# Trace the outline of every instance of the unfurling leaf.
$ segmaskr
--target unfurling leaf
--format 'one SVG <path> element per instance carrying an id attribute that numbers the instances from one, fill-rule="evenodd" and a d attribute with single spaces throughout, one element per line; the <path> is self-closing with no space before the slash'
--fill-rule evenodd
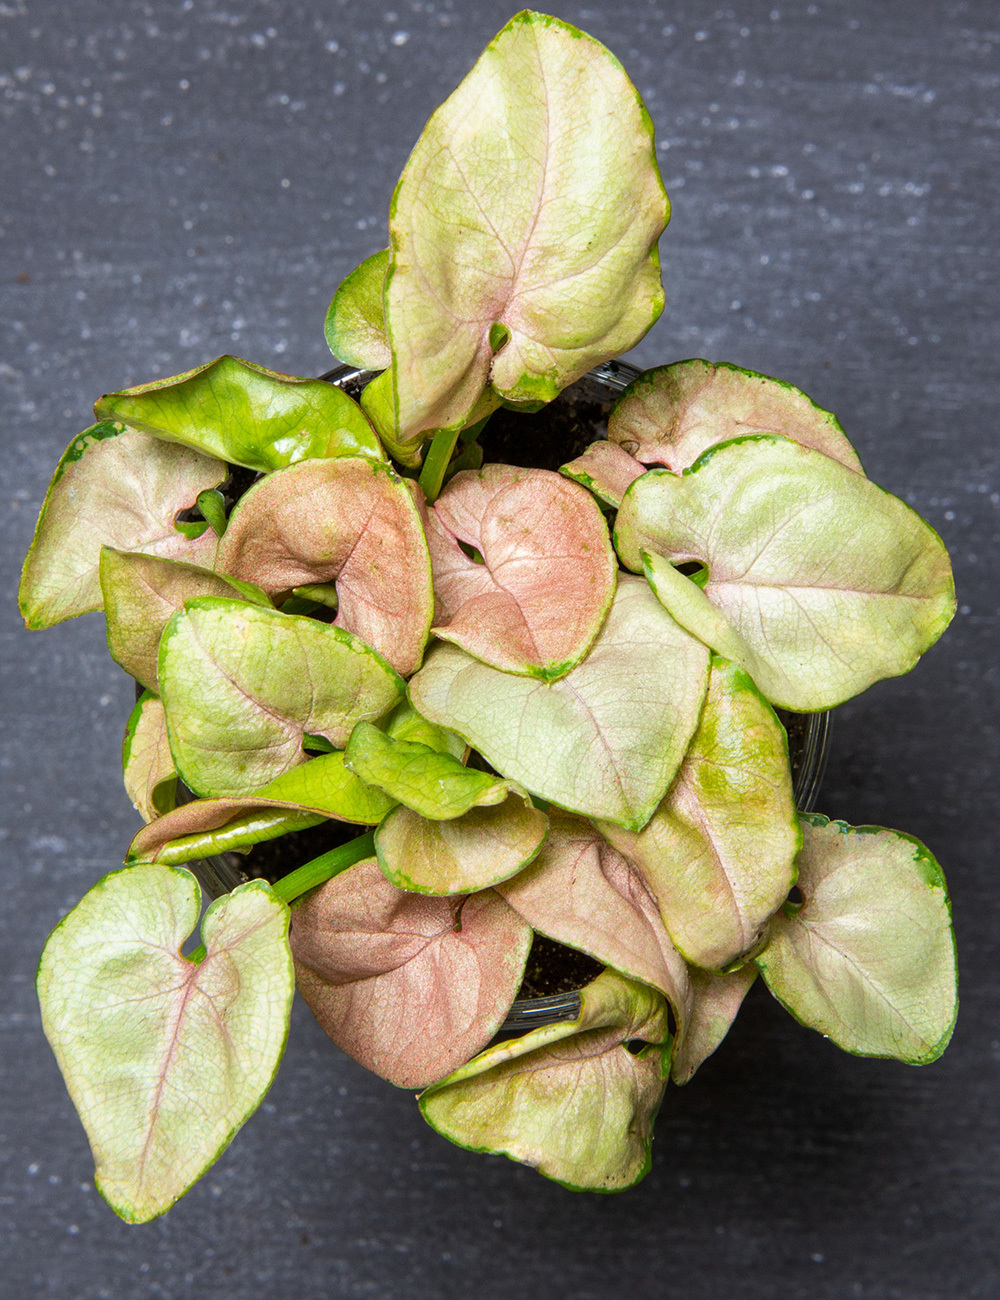
<path id="1" fill-rule="evenodd" d="M 415 709 L 408 699 L 404 699 L 382 723 L 387 734 L 395 739 L 423 744 L 439 753 L 447 753 L 458 759 L 464 759 L 468 749 L 463 739 L 454 732 L 436 725 L 425 718 Z"/>
<path id="2" fill-rule="evenodd" d="M 672 1081 L 679 1085 L 687 1084 L 706 1059 L 716 1051 L 728 1032 L 757 974 L 756 966 L 749 963 L 730 973 L 720 974 L 696 968 L 690 969 L 691 1007 L 689 1018 L 678 1034 L 673 1054 L 671 1070 Z"/>
<path id="3" fill-rule="evenodd" d="M 585 452 L 570 462 L 560 467 L 560 472 L 580 484 L 613 508 L 619 508 L 625 493 L 634 480 L 646 472 L 646 466 L 625 451 L 616 443 L 601 439 L 590 445 Z"/>
<path id="4" fill-rule="evenodd" d="M 190 599 L 207 595 L 242 600 L 269 606 L 268 596 L 251 584 L 240 582 L 190 564 L 137 553 L 127 553 L 105 545 L 101 551 L 99 572 L 107 625 L 108 646 L 112 657 L 127 672 L 150 690 L 157 691 L 157 661 L 160 638 L 168 621 Z"/>
<path id="5" fill-rule="evenodd" d="M 795 881 L 794 861 L 801 843 L 783 727 L 746 673 L 728 661 L 713 656 L 707 695 L 698 728 L 674 782 L 649 822 L 638 834 L 601 822 L 600 830 L 641 872 L 656 897 L 669 935 L 688 961 L 709 969 L 724 969 L 755 944 L 767 919 L 779 908 Z"/>
<path id="6" fill-rule="evenodd" d="M 382 250 L 368 258 L 346 277 L 339 287 L 330 305 L 325 322 L 326 339 L 331 351 L 338 360 L 367 370 L 384 370 L 391 364 L 392 356 L 385 330 L 384 305 L 384 285 L 390 257 L 389 250 Z"/>
<path id="7" fill-rule="evenodd" d="M 188 449 L 165 444 L 142 432 L 106 421 L 81 433 L 67 449 L 50 483 L 23 570 L 19 594 L 20 609 L 28 627 L 36 630 L 103 607 L 98 568 L 102 545 L 187 561 L 211 568 L 219 539 L 211 530 L 191 541 L 173 527 L 176 514 L 192 506 L 200 492 L 221 483 L 227 475 L 225 463 Z"/>
<path id="8" fill-rule="evenodd" d="M 210 905 L 201 925 L 206 954 L 196 965 L 179 951 L 198 921 L 201 892 L 189 872 L 162 867 L 134 867 L 105 876 L 55 929 L 43 952 L 37 980 L 44 1027 L 89 1138 L 95 1158 L 97 1187 L 115 1211 L 128 1222 L 145 1222 L 163 1213 L 208 1169 L 259 1104 L 270 1085 L 284 1049 L 294 985 L 287 938 L 288 909 L 262 881 L 248 883 Z"/>
<path id="9" fill-rule="evenodd" d="M 464 897 L 432 898 L 399 890 L 384 877 L 374 858 L 359 863 L 308 895 L 295 909 L 291 937 L 299 989 L 327 1035 L 355 1060 L 401 1087 L 419 1087 L 440 1079 L 488 1043 L 503 1022 L 518 992 L 531 941 L 531 929 L 492 889 Z"/>
<path id="10" fill-rule="evenodd" d="M 504 1154 L 573 1189 L 611 1192 L 625 1189 L 640 1180 L 649 1170 L 653 1120 L 662 1098 L 669 1070 L 670 1040 L 666 1002 L 656 991 L 607 970 L 581 992 L 581 1012 L 575 1021 L 554 1024 L 490 1048 L 422 1095 L 419 1102 L 425 1118 L 434 1129 L 463 1148 Z M 649 1045 L 634 1054 L 626 1045 L 639 1040 Z"/>
<path id="11" fill-rule="evenodd" d="M 419 664 L 429 630 L 433 608 L 430 561 L 418 509 L 404 482 L 384 463 L 347 457 L 299 465 L 270 475 L 247 492 L 234 509 L 219 551 L 218 568 L 228 574 L 255 583 L 278 599 L 300 586 L 335 581 L 338 604 L 336 624 L 376 649 L 405 677 Z"/>
<path id="12" fill-rule="evenodd" d="M 679 622 L 722 654 L 745 667 L 772 705 L 808 712 L 832 708 L 880 679 L 905 674 L 938 638 L 954 614 L 955 598 L 949 558 L 937 534 L 905 503 L 829 457 L 782 437 L 756 436 L 713 447 L 679 477 L 667 470 L 651 470 L 630 486 L 617 517 L 615 541 L 624 565 L 636 571 L 643 569 L 643 552 L 678 564 L 696 560 L 708 568 L 702 590 L 649 557 L 646 570 L 658 596 Z"/>
<path id="13" fill-rule="evenodd" d="M 615 57 L 591 37 L 548 15 L 522 11 L 496 36 L 462 84 L 431 117 L 399 180 L 389 217 L 393 261 L 386 284 L 386 314 L 394 358 L 397 439 L 409 442 L 428 429 L 463 426 L 488 382 L 507 402 L 547 402 L 590 368 L 633 347 L 656 320 L 663 306 L 656 243 L 670 212 L 655 161 L 651 125 L 638 94 Z"/>
<path id="14" fill-rule="evenodd" d="M 608 439 L 645 464 L 663 465 L 677 474 L 692 464 L 710 447 L 735 438 L 758 434 L 779 434 L 813 448 L 857 472 L 863 472 L 858 456 L 834 415 L 820 407 L 793 385 L 728 364 L 692 359 L 648 370 L 632 381 L 618 399 L 608 421 Z"/>
<path id="15" fill-rule="evenodd" d="M 532 861 L 546 837 L 549 822 L 545 814 L 532 806 L 528 796 L 506 781 L 510 796 L 499 806 L 476 807 L 451 821 L 431 820 L 403 806 L 395 808 L 380 825 L 374 837 L 379 864 L 387 878 L 400 888 L 420 893 L 443 895 L 464 893 L 487 888 L 508 879 Z"/>
<path id="16" fill-rule="evenodd" d="M 375 825 L 395 806 L 392 800 L 345 769 L 341 750 L 303 762 L 257 791 L 245 796 L 194 800 L 168 813 L 135 835 L 126 857 L 126 864 L 149 862 L 172 865 L 228 851 L 239 851 L 284 834 L 313 826 L 326 818 L 364 825 Z"/>
<path id="17" fill-rule="evenodd" d="M 168 743 L 165 714 L 161 700 L 153 693 L 144 691 L 130 715 L 123 740 L 122 753 L 123 778 L 126 791 L 134 806 L 147 824 L 169 812 L 175 805 L 177 774 Z"/>
<path id="18" fill-rule="evenodd" d="M 565 677 L 549 683 L 500 671 L 479 662 L 454 645 L 435 646 L 409 686 L 415 706 L 434 722 L 460 733 L 493 767 L 537 796 L 569 810 L 639 830 L 648 821 L 674 776 L 697 724 L 708 676 L 708 650 L 675 623 L 641 580 L 620 574 L 613 606 L 588 656 Z"/>
<path id="19" fill-rule="evenodd" d="M 382 459 L 380 444 L 360 407 L 344 391 L 324 381 L 281 374 L 227 355 L 188 372 L 103 396 L 94 407 L 98 418 L 116 419 L 155 437 L 194 448 L 226 461 L 266 473 L 306 459 L 344 456 Z"/>
<path id="20" fill-rule="evenodd" d="M 428 514 L 427 527 L 436 602 L 434 634 L 496 668 L 550 680 L 560 677 L 578 664 L 593 643 L 614 596 L 617 567 L 601 510 L 586 492 L 549 471 L 492 464 L 479 471 L 456 474 Z M 471 560 L 458 543 L 475 548 L 482 562 Z"/>
<path id="21" fill-rule="evenodd" d="M 193 600 L 169 622 L 161 640 L 159 675 L 171 748 L 181 778 L 195 792 L 213 796 L 250 794 L 304 760 L 303 734 L 323 736 L 337 749 L 345 745 L 357 721 L 380 718 L 400 700 L 405 685 L 385 660 L 368 646 L 342 629 L 241 602 L 210 597 Z"/>
<path id="22" fill-rule="evenodd" d="M 687 967 L 664 928 L 657 904 L 637 869 L 583 820 L 553 811 L 550 815 L 550 834 L 541 852 L 530 867 L 497 889 L 534 929 L 563 944 L 582 951 L 627 976 L 653 986 L 668 998 L 680 1028 L 686 1023 L 691 999 Z"/>
<path id="23" fill-rule="evenodd" d="M 755 960 L 773 994 L 802 1023 L 821 1032 L 842 1048 L 857 1055 L 893 1057 L 914 1065 L 937 1060 L 950 1040 L 957 1010 L 955 949 L 948 895 L 942 870 L 925 846 L 906 834 L 878 827 L 853 827 L 815 815 L 803 818 L 804 845 L 799 860 L 798 884 L 804 899 L 800 909 L 778 914 L 771 923 L 769 942 Z"/>

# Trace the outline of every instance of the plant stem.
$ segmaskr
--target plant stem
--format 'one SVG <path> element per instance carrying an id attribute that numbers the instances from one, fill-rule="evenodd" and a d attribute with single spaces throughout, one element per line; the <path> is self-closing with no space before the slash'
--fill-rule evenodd
<path id="1" fill-rule="evenodd" d="M 419 478 L 419 483 L 429 504 L 434 502 L 441 491 L 446 471 L 459 436 L 459 429 L 445 429 L 435 432 L 425 458 Z"/>

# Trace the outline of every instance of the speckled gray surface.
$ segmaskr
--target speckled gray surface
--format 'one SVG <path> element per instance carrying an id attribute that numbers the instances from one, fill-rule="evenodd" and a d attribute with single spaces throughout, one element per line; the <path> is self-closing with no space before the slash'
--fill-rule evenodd
<path id="1" fill-rule="evenodd" d="M 218 2 L 1 0 L 0 118 L 5 159 L 0 204 L 3 595 L 3 963 L 0 1295 L 90 1298 L 441 1297 L 533 1295 L 768 1300 L 951 1300 L 1000 1294 L 996 891 L 998 398 L 997 252 L 1000 20 L 992 4 L 920 0 L 706 3 L 555 4 L 554 10 L 610 43 L 631 71 L 653 114 L 675 217 L 661 245 L 669 306 L 635 357 L 645 365 L 695 354 L 740 363 L 791 379 L 839 414 L 872 476 L 920 508 L 953 548 L 961 608 L 952 630 L 911 677 L 877 687 L 839 712 L 822 809 L 851 820 L 900 826 L 926 839 L 949 871 L 961 947 L 964 1005 L 952 1049 L 927 1070 L 849 1058 L 796 1025 L 758 989 L 726 1045 L 689 1088 L 670 1092 L 658 1123 L 654 1170 L 641 1187 L 618 1198 L 575 1196 L 504 1160 L 460 1152 L 425 1128 L 410 1098 L 364 1073 L 329 1044 L 299 1005 L 287 1058 L 266 1104 L 204 1181 L 162 1221 L 137 1229 L 119 1224 L 93 1191 L 87 1147 L 39 1028 L 31 980 L 43 936 L 98 875 L 117 864 L 136 822 L 118 785 L 118 747 L 131 687 L 106 656 L 96 615 L 29 637 L 14 610 L 17 569 L 51 469 L 100 392 L 187 368 L 226 350 L 305 375 L 326 367 L 322 312 L 343 273 L 382 243 L 390 188 L 426 115 L 451 89 L 510 11 L 495 0 Z"/>

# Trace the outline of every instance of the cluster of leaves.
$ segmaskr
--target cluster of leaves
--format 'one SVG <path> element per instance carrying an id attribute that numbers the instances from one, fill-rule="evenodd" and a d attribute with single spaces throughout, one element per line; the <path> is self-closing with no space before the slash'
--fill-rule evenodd
<path id="1" fill-rule="evenodd" d="M 419 1096 L 427 1122 L 458 1144 L 511 1155 L 570 1187 L 616 1191 L 648 1168 L 651 1126 L 669 1078 L 682 1085 L 722 1041 L 758 971 L 791 1013 L 848 1051 L 924 1063 L 944 1050 L 955 1016 L 954 952 L 945 882 L 928 850 L 902 833 L 797 814 L 784 731 L 773 708 L 822 711 L 911 666 L 942 632 L 955 608 L 948 558 L 937 535 L 903 503 L 870 482 L 836 420 L 791 386 L 734 367 L 690 360 L 646 372 L 621 395 L 603 438 L 557 473 L 483 462 L 477 434 L 498 405 L 534 410 L 592 367 L 635 344 L 663 307 L 655 243 L 668 215 L 646 114 L 618 62 L 597 43 L 552 18 L 528 13 L 515 17 L 428 125 L 402 175 L 391 210 L 391 246 L 349 275 L 332 303 L 326 330 L 337 355 L 380 373 L 357 404 L 338 388 L 224 358 L 182 375 L 106 396 L 56 469 L 25 566 L 20 605 L 31 628 L 103 608 L 111 656 L 143 687 L 123 747 L 125 786 L 144 820 L 121 869 L 98 883 L 49 938 L 38 975 L 45 1026 L 94 1149 L 99 1188 L 122 1217 L 141 1222 L 163 1212 L 208 1167 L 261 1100 L 281 1059 L 295 982 L 330 1038 L 358 1061 Z M 332 820 L 363 833 L 275 882 L 249 881 L 207 908 L 197 950 L 183 954 L 200 912 L 198 883 L 182 864 Z M 499 1040 L 537 933 L 591 957 L 605 969 L 584 988 L 573 1018 Z M 237 495 L 234 466 L 258 479 Z"/>

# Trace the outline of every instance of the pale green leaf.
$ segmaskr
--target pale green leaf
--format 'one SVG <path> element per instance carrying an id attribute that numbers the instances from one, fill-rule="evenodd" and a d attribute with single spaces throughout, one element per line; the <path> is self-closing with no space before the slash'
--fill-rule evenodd
<path id="1" fill-rule="evenodd" d="M 408 699 L 404 699 L 382 723 L 387 734 L 396 739 L 420 743 L 440 753 L 447 753 L 463 761 L 468 751 L 468 747 L 463 739 L 454 732 L 434 724 L 420 714 Z"/>
<path id="2" fill-rule="evenodd" d="M 672 1058 L 671 1080 L 678 1085 L 687 1084 L 705 1060 L 717 1050 L 727 1034 L 757 974 L 756 966 L 749 963 L 730 973 L 720 974 L 696 968 L 689 970 L 692 1001 L 690 1016 L 678 1035 Z"/>
<path id="3" fill-rule="evenodd" d="M 666 1002 L 656 991 L 607 970 L 581 992 L 581 1010 L 577 1020 L 550 1025 L 491 1048 L 421 1095 L 420 1106 L 426 1120 L 437 1131 L 464 1148 L 504 1154 L 573 1189 L 611 1192 L 631 1186 L 649 1171 L 653 1121 L 664 1092 L 669 1065 L 670 1040 Z M 650 1045 L 633 1055 L 625 1044 L 637 1039 Z"/>
<path id="4" fill-rule="evenodd" d="M 134 867 L 105 876 L 55 929 L 43 952 L 37 981 L 44 1027 L 90 1140 L 95 1159 L 97 1186 L 114 1210 L 128 1222 L 145 1222 L 165 1212 L 212 1164 L 264 1097 L 283 1054 L 294 987 L 287 937 L 288 909 L 262 881 L 245 884 L 210 906 L 201 924 L 206 955 L 198 965 L 181 956 L 180 948 L 198 922 L 201 894 L 190 873 L 163 867 Z"/>
<path id="5" fill-rule="evenodd" d="M 638 93 L 611 52 L 577 29 L 545 14 L 522 11 L 496 36 L 462 84 L 431 117 L 400 178 L 389 213 L 392 261 L 386 284 L 386 318 L 394 356 L 396 437 L 405 443 L 430 429 L 464 425 L 488 382 L 506 402 L 546 402 L 592 367 L 635 346 L 664 306 L 656 244 L 670 212 L 655 161 L 651 124 Z"/>
<path id="6" fill-rule="evenodd" d="M 340 285 L 330 305 L 325 322 L 326 339 L 331 351 L 337 359 L 363 369 L 384 370 L 391 364 L 392 356 L 385 330 L 384 307 L 384 284 L 389 262 L 389 250 L 382 250 L 368 258 L 350 273 Z"/>
<path id="7" fill-rule="evenodd" d="M 878 827 L 853 827 L 815 815 L 803 818 L 804 846 L 798 862 L 802 905 L 778 914 L 770 925 L 769 943 L 755 959 L 771 991 L 797 1019 L 857 1055 L 891 1057 L 913 1064 L 926 1064 L 940 1057 L 951 1036 L 957 1011 L 957 976 L 950 904 L 942 871 L 925 846 L 906 834 Z"/>
<path id="8" fill-rule="evenodd" d="M 380 443 L 360 407 L 341 389 L 324 381 L 281 374 L 227 355 L 187 372 L 103 396 L 94 407 L 98 418 L 119 420 L 147 433 L 265 473 L 310 458 L 360 456 L 381 459 Z"/>
<path id="9" fill-rule="evenodd" d="M 621 574 L 611 611 L 589 655 L 565 677 L 550 683 L 499 671 L 476 660 L 454 645 L 436 645 L 410 684 L 411 699 L 425 717 L 462 735 L 495 769 L 539 797 L 571 811 L 638 829 L 648 821 L 674 776 L 697 724 L 708 676 L 708 650 L 682 630 L 658 603 L 645 582 Z"/>
<path id="10" fill-rule="evenodd" d="M 755 945 L 768 918 L 780 907 L 795 880 L 794 862 L 801 843 L 784 729 L 747 674 L 727 660 L 713 657 L 707 694 L 699 725 L 675 780 L 647 825 L 637 834 L 604 822 L 598 828 L 639 869 L 656 897 L 669 935 L 688 961 L 705 968 L 722 970 Z"/>
<path id="11" fill-rule="evenodd" d="M 613 442 L 602 440 L 593 443 L 580 456 L 560 467 L 560 472 L 583 486 L 608 505 L 617 510 L 628 488 L 634 480 L 645 472 L 646 467 Z"/>
<path id="12" fill-rule="evenodd" d="M 123 739 L 122 752 L 123 778 L 126 792 L 145 822 L 149 823 L 172 809 L 175 803 L 177 776 L 167 738 L 165 713 L 159 697 L 146 690 L 138 700 L 130 716 Z"/>
<path id="13" fill-rule="evenodd" d="M 98 568 L 102 545 L 213 566 L 219 538 L 210 530 L 192 541 L 174 528 L 175 515 L 193 505 L 200 492 L 225 480 L 226 464 L 188 449 L 168 445 L 136 430 L 106 421 L 80 434 L 65 452 L 48 488 L 22 574 L 19 595 L 20 610 L 29 629 L 42 628 L 103 607 Z"/>
<path id="14" fill-rule="evenodd" d="M 757 434 L 780 434 L 817 450 L 857 472 L 863 472 L 859 458 L 833 414 L 821 408 L 795 386 L 733 365 L 693 359 L 647 370 L 630 383 L 618 399 L 608 421 L 608 439 L 645 464 L 661 464 L 678 473 L 694 463 L 707 448 L 734 438 Z"/>
<path id="15" fill-rule="evenodd" d="M 829 457 L 783 437 L 763 435 L 730 441 L 708 451 L 679 477 L 667 470 L 650 470 L 629 487 L 616 520 L 615 542 L 624 565 L 640 572 L 645 551 L 677 564 L 695 560 L 707 567 L 702 594 L 694 594 L 661 565 L 650 564 L 650 579 L 667 608 L 690 631 L 748 670 L 765 696 L 776 706 L 808 712 L 832 708 L 880 679 L 906 673 L 941 634 L 955 612 L 955 595 L 948 555 L 938 535 L 905 503 Z"/>
<path id="16" fill-rule="evenodd" d="M 136 553 L 124 552 L 105 545 L 101 551 L 99 572 L 107 625 L 108 646 L 112 657 L 127 672 L 150 690 L 157 691 L 157 660 L 160 638 L 168 620 L 191 598 L 207 596 L 241 599 L 267 606 L 271 604 L 266 594 L 254 586 L 187 563 Z"/>
<path id="17" fill-rule="evenodd" d="M 357 721 L 380 718 L 399 701 L 404 684 L 383 657 L 343 629 L 234 600 L 209 597 L 193 600 L 170 620 L 160 642 L 159 676 L 171 748 L 181 778 L 196 793 L 213 796 L 250 794 L 304 760 L 303 734 L 320 735 L 338 749 L 345 745 Z"/>

